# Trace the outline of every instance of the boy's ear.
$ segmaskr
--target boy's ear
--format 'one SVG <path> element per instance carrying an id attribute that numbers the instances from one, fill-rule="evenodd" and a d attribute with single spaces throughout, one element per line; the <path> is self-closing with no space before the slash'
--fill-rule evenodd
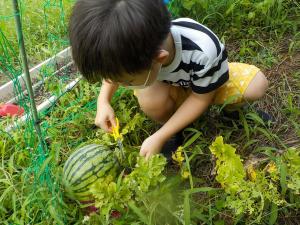
<path id="1" fill-rule="evenodd" d="M 161 64 L 164 64 L 167 60 L 169 56 L 169 52 L 163 49 L 160 49 L 158 52 L 157 56 L 154 58 L 154 60 Z"/>

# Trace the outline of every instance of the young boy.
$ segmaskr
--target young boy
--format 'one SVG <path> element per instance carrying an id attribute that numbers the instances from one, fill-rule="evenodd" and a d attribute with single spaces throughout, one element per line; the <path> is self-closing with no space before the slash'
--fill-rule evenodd
<path id="1" fill-rule="evenodd" d="M 162 0 L 80 0 L 76 2 L 70 23 L 70 36 L 73 58 L 80 71 L 87 80 L 91 82 L 103 81 L 98 100 L 95 124 L 109 133 L 116 124 L 115 115 L 110 103 L 111 98 L 119 85 L 135 89 L 139 104 L 145 114 L 163 126 L 144 141 L 140 150 L 140 155 L 148 157 L 161 151 L 164 145 L 180 131 L 198 118 L 213 104 L 222 104 L 230 97 L 235 96 L 233 103 L 237 104 L 246 101 L 253 101 L 263 97 L 268 86 L 268 82 L 263 73 L 255 66 L 237 63 L 228 63 L 225 47 L 214 33 L 206 27 L 191 19 L 181 18 L 171 22 L 169 13 Z M 175 151 L 179 142 L 170 151 Z"/>

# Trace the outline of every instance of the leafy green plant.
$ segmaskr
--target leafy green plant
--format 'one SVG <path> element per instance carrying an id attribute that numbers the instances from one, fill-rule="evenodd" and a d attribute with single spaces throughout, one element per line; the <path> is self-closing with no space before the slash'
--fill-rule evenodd
<path id="1" fill-rule="evenodd" d="M 286 151 L 281 158 L 282 162 L 286 164 L 287 184 L 287 188 L 291 189 L 294 193 L 294 194 L 299 195 L 300 193 L 300 151 L 299 149 L 291 148 Z"/>
<path id="2" fill-rule="evenodd" d="M 117 180 L 114 180 L 112 176 L 109 176 L 103 179 L 99 179 L 91 188 L 90 192 L 92 193 L 95 198 L 95 206 L 99 208 L 101 214 L 106 216 L 109 220 L 109 216 L 112 209 L 121 209 L 123 210 L 128 207 L 131 201 L 136 201 L 134 202 L 139 203 L 143 197 L 151 188 L 155 187 L 165 180 L 165 177 L 162 172 L 166 163 L 166 158 L 156 155 L 147 161 L 141 157 L 137 159 L 137 163 L 133 169 L 132 172 L 127 175 L 124 175 L 124 171 L 120 174 Z"/>
<path id="3" fill-rule="evenodd" d="M 242 161 L 239 156 L 235 153 L 235 148 L 227 144 L 223 144 L 223 137 L 217 137 L 210 147 L 210 149 L 216 158 L 216 166 L 217 174 L 216 179 L 221 185 L 228 195 L 226 199 L 226 207 L 233 209 L 236 215 L 248 214 L 252 220 L 258 222 L 262 219 L 262 215 L 265 209 L 266 203 L 269 202 L 276 204 L 278 206 L 282 205 L 286 202 L 281 197 L 277 189 L 276 178 L 268 177 L 265 171 L 254 172 L 256 173 L 252 180 L 246 180 L 246 173 L 243 167 Z"/>

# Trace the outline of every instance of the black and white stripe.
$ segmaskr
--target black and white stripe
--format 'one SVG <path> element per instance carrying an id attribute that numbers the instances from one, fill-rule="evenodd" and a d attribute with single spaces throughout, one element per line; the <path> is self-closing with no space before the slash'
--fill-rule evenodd
<path id="1" fill-rule="evenodd" d="M 209 29 L 198 23 L 189 22 L 185 21 L 181 21 L 177 22 L 173 22 L 172 24 L 176 26 L 179 26 L 188 28 L 192 29 L 197 30 L 204 33 L 210 37 L 213 41 L 217 50 L 217 54 L 219 55 L 221 51 L 220 43 L 218 39 L 215 35 L 215 34 L 210 31 Z"/>
<path id="2" fill-rule="evenodd" d="M 173 85 L 187 87 L 191 87 L 194 92 L 201 94 L 210 92 L 216 89 L 225 83 L 229 79 L 228 68 L 227 53 L 224 46 L 213 32 L 204 26 L 191 19 L 185 18 L 181 18 L 172 22 L 171 32 L 173 36 L 176 47 L 176 55 L 173 64 L 163 69 L 158 79 Z"/>

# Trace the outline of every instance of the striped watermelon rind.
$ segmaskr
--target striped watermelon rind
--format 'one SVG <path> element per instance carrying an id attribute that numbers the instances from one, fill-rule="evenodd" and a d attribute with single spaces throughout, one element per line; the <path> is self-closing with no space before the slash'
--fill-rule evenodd
<path id="1" fill-rule="evenodd" d="M 82 201 L 87 201 L 91 200 L 91 194 L 89 190 L 92 184 L 100 178 L 107 177 L 105 176 L 111 175 L 115 177 L 120 169 L 120 167 L 118 159 L 114 152 L 108 147 L 103 145 L 95 144 L 89 144 L 91 145 L 84 146 L 72 153 L 66 162 L 63 171 L 63 181 L 68 198 L 69 197 L 75 200 Z"/>

